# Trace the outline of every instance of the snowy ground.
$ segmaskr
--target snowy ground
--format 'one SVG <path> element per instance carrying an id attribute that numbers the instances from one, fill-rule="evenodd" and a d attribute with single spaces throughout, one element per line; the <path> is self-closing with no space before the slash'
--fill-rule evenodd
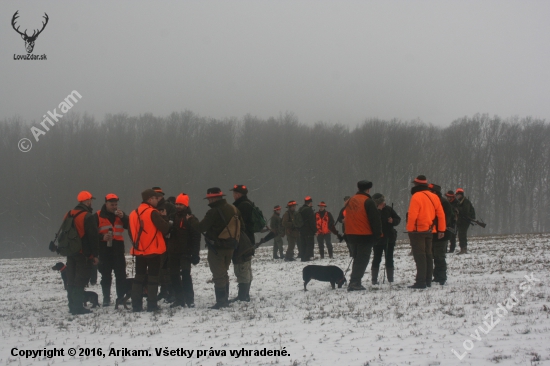
<path id="1" fill-rule="evenodd" d="M 550 250 L 550 234 L 488 237 L 471 239 L 469 255 L 448 255 L 448 284 L 417 291 L 406 288 L 414 279 L 414 261 L 408 254 L 408 243 L 403 243 L 396 250 L 396 281 L 392 288 L 387 284 L 371 288 L 370 283 L 370 265 L 363 282 L 369 289 L 365 292 L 347 292 L 345 288 L 332 290 L 329 283 L 313 281 L 308 285 L 309 292 L 303 292 L 302 263 L 271 260 L 271 248 L 260 248 L 253 260 L 254 280 L 252 284 L 250 303 L 237 303 L 221 311 L 207 309 L 214 301 L 213 285 L 206 282 L 211 276 L 202 252 L 202 262 L 192 270 L 195 286 L 197 308 L 172 310 L 162 301 L 160 314 L 130 312 L 110 307 L 95 309 L 93 315 L 69 316 L 60 275 L 50 269 L 60 258 L 0 260 L 0 365 L 32 365 L 117 365 L 124 364 L 147 365 L 179 364 L 186 365 L 262 365 L 271 364 L 294 365 L 481 365 L 499 363 L 505 365 L 550 365 Z M 111 349 L 148 350 L 152 356 L 68 356 L 70 347 L 94 349 L 108 355 Z M 64 349 L 64 356 L 31 358 L 12 356 L 12 348 L 23 350 Z M 349 262 L 345 246 L 337 245 L 334 260 L 315 260 L 315 264 L 334 264 L 345 270 Z M 230 350 L 264 350 L 288 351 L 288 356 L 230 356 Z M 166 347 L 170 350 L 194 350 L 193 356 L 157 356 L 155 351 Z M 231 297 L 237 292 L 235 279 L 231 272 Z M 514 292 L 519 303 L 504 302 Z M 212 351 L 225 351 L 226 355 L 210 356 Z M 100 285 L 88 289 L 101 293 Z M 499 310 L 499 303 L 510 311 Z M 492 311 L 493 317 L 485 318 Z"/>

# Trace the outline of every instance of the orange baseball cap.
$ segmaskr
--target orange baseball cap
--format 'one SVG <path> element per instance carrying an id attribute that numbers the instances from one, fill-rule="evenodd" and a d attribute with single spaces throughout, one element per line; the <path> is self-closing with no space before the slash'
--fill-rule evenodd
<path id="1" fill-rule="evenodd" d="M 114 200 L 118 201 L 119 199 L 117 195 L 112 193 L 110 193 L 105 196 L 105 200 L 106 202 L 109 201 Z"/>
<path id="2" fill-rule="evenodd" d="M 77 199 L 80 203 L 81 202 L 91 199 L 95 199 L 91 193 L 87 191 L 82 191 L 78 194 Z"/>

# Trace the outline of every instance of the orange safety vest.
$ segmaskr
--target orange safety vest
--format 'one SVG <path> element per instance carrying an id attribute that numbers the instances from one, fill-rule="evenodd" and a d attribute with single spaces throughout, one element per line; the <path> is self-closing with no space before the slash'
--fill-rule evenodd
<path id="1" fill-rule="evenodd" d="M 130 237 L 133 243 L 130 254 L 135 256 L 140 255 L 161 254 L 166 251 L 166 246 L 163 234 L 155 226 L 151 219 L 151 213 L 158 210 L 146 203 L 142 203 L 136 210 L 132 211 L 129 217 L 129 229 Z"/>
<path id="2" fill-rule="evenodd" d="M 319 212 L 315 213 L 316 218 L 317 234 L 325 235 L 330 233 L 330 231 L 328 227 L 329 216 L 327 211 L 325 211 L 325 214 L 322 218 Z"/>
<path id="3" fill-rule="evenodd" d="M 370 222 L 367 216 L 365 208 L 365 201 L 369 199 L 369 197 L 363 194 L 357 194 L 350 198 L 346 207 L 345 214 L 345 233 L 352 235 L 372 235 L 373 233 L 370 224 Z"/>
<path id="4" fill-rule="evenodd" d="M 76 228 L 80 238 L 83 238 L 85 234 L 84 220 L 87 212 L 84 210 L 78 209 L 74 209 L 70 211 L 70 214 L 73 218 L 73 222 Z M 64 219 L 68 216 L 66 215 L 65 215 Z"/>
<path id="5" fill-rule="evenodd" d="M 431 192 L 426 190 L 413 193 L 409 206 L 406 228 L 408 232 L 430 232 L 434 233 L 438 232 L 445 232 L 446 228 L 445 215 L 438 196 Z M 434 223 L 436 217 L 438 218 L 437 223 L 437 229 Z"/>
<path id="6" fill-rule="evenodd" d="M 115 222 L 114 227 L 108 219 L 100 216 L 100 211 L 97 211 L 97 214 L 99 222 L 99 233 L 103 235 L 107 234 L 109 230 L 113 230 L 113 240 L 124 241 L 123 234 L 124 230 L 122 220 L 117 216 L 115 216 Z"/>

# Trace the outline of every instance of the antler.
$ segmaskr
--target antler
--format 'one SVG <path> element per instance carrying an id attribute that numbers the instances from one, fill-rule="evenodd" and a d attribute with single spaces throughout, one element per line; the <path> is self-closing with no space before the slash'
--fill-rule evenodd
<path id="1" fill-rule="evenodd" d="M 12 26 L 16 32 L 23 36 L 24 36 L 28 37 L 25 29 L 25 33 L 21 33 L 19 30 L 19 26 L 16 28 L 15 26 L 16 20 L 19 16 L 18 15 L 18 11 L 16 11 L 12 18 Z"/>
<path id="2" fill-rule="evenodd" d="M 41 30 L 37 32 L 36 34 L 37 30 L 34 30 L 33 35 L 29 38 L 33 38 L 35 39 L 44 29 L 48 22 L 49 18 L 46 12 L 44 17 L 43 15 L 43 18 L 45 18 L 45 24 L 43 21 L 43 26 Z"/>

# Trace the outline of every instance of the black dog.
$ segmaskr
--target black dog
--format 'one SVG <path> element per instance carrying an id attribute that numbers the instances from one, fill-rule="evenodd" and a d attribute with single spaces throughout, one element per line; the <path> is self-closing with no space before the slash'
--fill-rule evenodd
<path id="1" fill-rule="evenodd" d="M 90 291 L 85 291 L 84 294 L 84 306 L 86 306 L 88 301 L 92 304 L 92 308 L 99 306 L 98 299 L 98 295 L 96 292 Z M 62 278 L 65 290 L 67 290 L 67 284 L 66 265 L 62 262 L 57 262 L 51 269 L 55 271 L 59 271 Z"/>
<path id="2" fill-rule="evenodd" d="M 124 281 L 124 294 L 123 298 L 117 298 L 116 301 L 115 305 L 115 309 L 119 309 L 118 308 L 119 305 L 123 305 L 125 309 L 128 309 L 127 304 L 128 300 L 131 298 L 131 294 L 134 280 L 134 278 L 126 278 Z M 145 282 L 143 285 L 143 297 L 147 297 L 147 278 Z"/>
<path id="3" fill-rule="evenodd" d="M 338 288 L 341 288 L 344 283 L 347 283 L 344 273 L 339 267 L 335 266 L 329 266 L 309 265 L 303 268 L 304 291 L 307 291 L 306 285 L 313 279 L 320 281 L 326 282 L 330 282 L 333 290 L 335 288 L 335 284 L 338 284 Z"/>

